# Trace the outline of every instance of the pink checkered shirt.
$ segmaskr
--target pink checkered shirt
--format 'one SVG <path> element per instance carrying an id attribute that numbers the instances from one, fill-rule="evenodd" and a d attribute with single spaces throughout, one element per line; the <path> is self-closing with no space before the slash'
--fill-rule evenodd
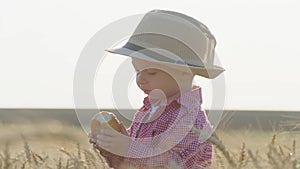
<path id="1" fill-rule="evenodd" d="M 154 113 L 149 120 L 149 114 L 153 108 L 151 105 L 148 96 L 144 100 L 144 105 L 138 110 L 128 131 L 128 133 L 133 139 L 130 145 L 128 155 L 124 160 L 136 166 L 143 168 L 160 168 L 169 167 L 175 165 L 185 169 L 194 169 L 205 168 L 211 164 L 212 152 L 212 147 L 211 143 L 200 137 L 191 131 L 192 126 L 207 133 L 211 132 L 211 126 L 204 111 L 201 109 L 202 99 L 200 87 L 194 86 L 193 90 L 185 93 L 169 101 L 168 104 L 157 106 Z"/>

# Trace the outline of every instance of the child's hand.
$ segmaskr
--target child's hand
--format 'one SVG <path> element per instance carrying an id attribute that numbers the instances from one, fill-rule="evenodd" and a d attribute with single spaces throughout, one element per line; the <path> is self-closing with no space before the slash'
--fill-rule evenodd
<path id="1" fill-rule="evenodd" d="M 93 144 L 93 147 L 99 150 L 100 152 L 101 148 L 101 147 L 96 144 L 96 137 L 95 139 L 91 133 L 88 133 L 89 143 Z"/>
<path id="2" fill-rule="evenodd" d="M 117 154 L 121 156 L 126 156 L 127 152 L 128 152 L 128 148 L 131 142 L 131 139 L 128 134 L 122 122 L 120 123 L 121 129 L 121 133 L 118 132 L 112 129 L 102 129 L 99 135 L 98 134 L 96 140 L 90 140 L 92 141 L 96 141 L 96 145 L 95 143 L 96 148 L 99 147 L 100 147 L 104 149 L 109 152 Z"/>
<path id="3" fill-rule="evenodd" d="M 123 166 L 127 166 L 129 165 L 125 162 L 123 162 L 123 158 L 119 156 L 113 154 L 107 151 L 103 151 L 102 152 L 103 148 L 99 146 L 101 145 L 96 144 L 97 141 L 96 140 L 91 133 L 88 134 L 89 140 L 89 142 L 94 145 L 92 146 L 94 147 L 100 151 L 101 156 L 103 156 L 104 157 L 106 161 L 109 166 L 109 167 L 122 169 L 125 168 L 123 169 L 127 168 L 125 169 L 129 168 L 127 167 L 124 168 Z M 126 132 L 126 129 L 125 130 Z"/>
<path id="4" fill-rule="evenodd" d="M 88 133 L 89 143 L 93 144 L 94 147 L 97 148 L 95 147 L 96 141 L 91 132 Z"/>

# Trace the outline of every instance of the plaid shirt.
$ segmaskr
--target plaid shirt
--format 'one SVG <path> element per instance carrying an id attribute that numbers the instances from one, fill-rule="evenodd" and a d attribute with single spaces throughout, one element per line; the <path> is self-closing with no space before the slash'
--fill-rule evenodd
<path id="1" fill-rule="evenodd" d="M 193 90 L 176 97 L 168 102 L 167 104 L 158 106 L 154 109 L 150 104 L 149 97 L 144 98 L 144 105 L 138 110 L 128 131 L 128 133 L 133 139 L 129 147 L 128 156 L 124 160 L 136 166 L 144 168 L 162 168 L 175 165 L 185 169 L 195 169 L 204 168 L 211 164 L 212 152 L 212 147 L 211 143 L 200 137 L 191 131 L 192 126 L 205 132 L 211 132 L 211 127 L 206 115 L 201 108 L 202 101 L 201 90 L 198 86 L 194 86 Z M 152 116 L 148 116 L 153 108 L 155 111 Z"/>

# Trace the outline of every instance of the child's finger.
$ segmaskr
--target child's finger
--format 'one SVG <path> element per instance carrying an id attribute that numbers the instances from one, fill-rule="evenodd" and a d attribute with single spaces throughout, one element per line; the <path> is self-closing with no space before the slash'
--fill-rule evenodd
<path id="1" fill-rule="evenodd" d="M 89 142 L 90 143 L 95 143 L 96 142 L 91 133 L 88 134 Z"/>
<path id="2" fill-rule="evenodd" d="M 96 143 L 95 139 L 91 138 L 89 139 L 89 143 Z"/>
<path id="3" fill-rule="evenodd" d="M 113 140 L 112 137 L 103 135 L 101 136 L 102 135 L 98 135 L 97 138 L 97 142 L 111 142 Z"/>
<path id="4" fill-rule="evenodd" d="M 93 147 L 99 150 L 102 148 L 96 144 L 93 144 Z"/>
<path id="5" fill-rule="evenodd" d="M 119 134 L 118 132 L 112 129 L 101 129 L 100 134 L 101 135 L 103 136 L 114 137 Z"/>
<path id="6" fill-rule="evenodd" d="M 111 147 L 111 144 L 108 142 L 103 142 L 97 141 L 96 145 L 105 150 L 109 151 Z"/>

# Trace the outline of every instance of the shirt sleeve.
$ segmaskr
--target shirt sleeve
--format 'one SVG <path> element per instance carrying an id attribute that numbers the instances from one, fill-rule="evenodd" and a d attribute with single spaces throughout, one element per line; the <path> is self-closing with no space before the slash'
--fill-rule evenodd
<path id="1" fill-rule="evenodd" d="M 159 135 L 152 138 L 141 138 L 133 140 L 132 141 L 129 147 L 128 156 L 129 157 L 125 159 L 136 165 L 141 166 L 149 166 L 154 167 L 169 166 L 173 164 L 179 165 L 183 168 L 203 168 L 207 166 L 211 163 L 212 149 L 212 145 L 204 138 L 200 137 L 191 131 L 192 125 L 198 129 L 208 129 L 209 124 L 205 115 L 204 112 L 197 113 L 186 113 L 180 117 L 176 119 L 172 126 L 164 132 Z"/>

